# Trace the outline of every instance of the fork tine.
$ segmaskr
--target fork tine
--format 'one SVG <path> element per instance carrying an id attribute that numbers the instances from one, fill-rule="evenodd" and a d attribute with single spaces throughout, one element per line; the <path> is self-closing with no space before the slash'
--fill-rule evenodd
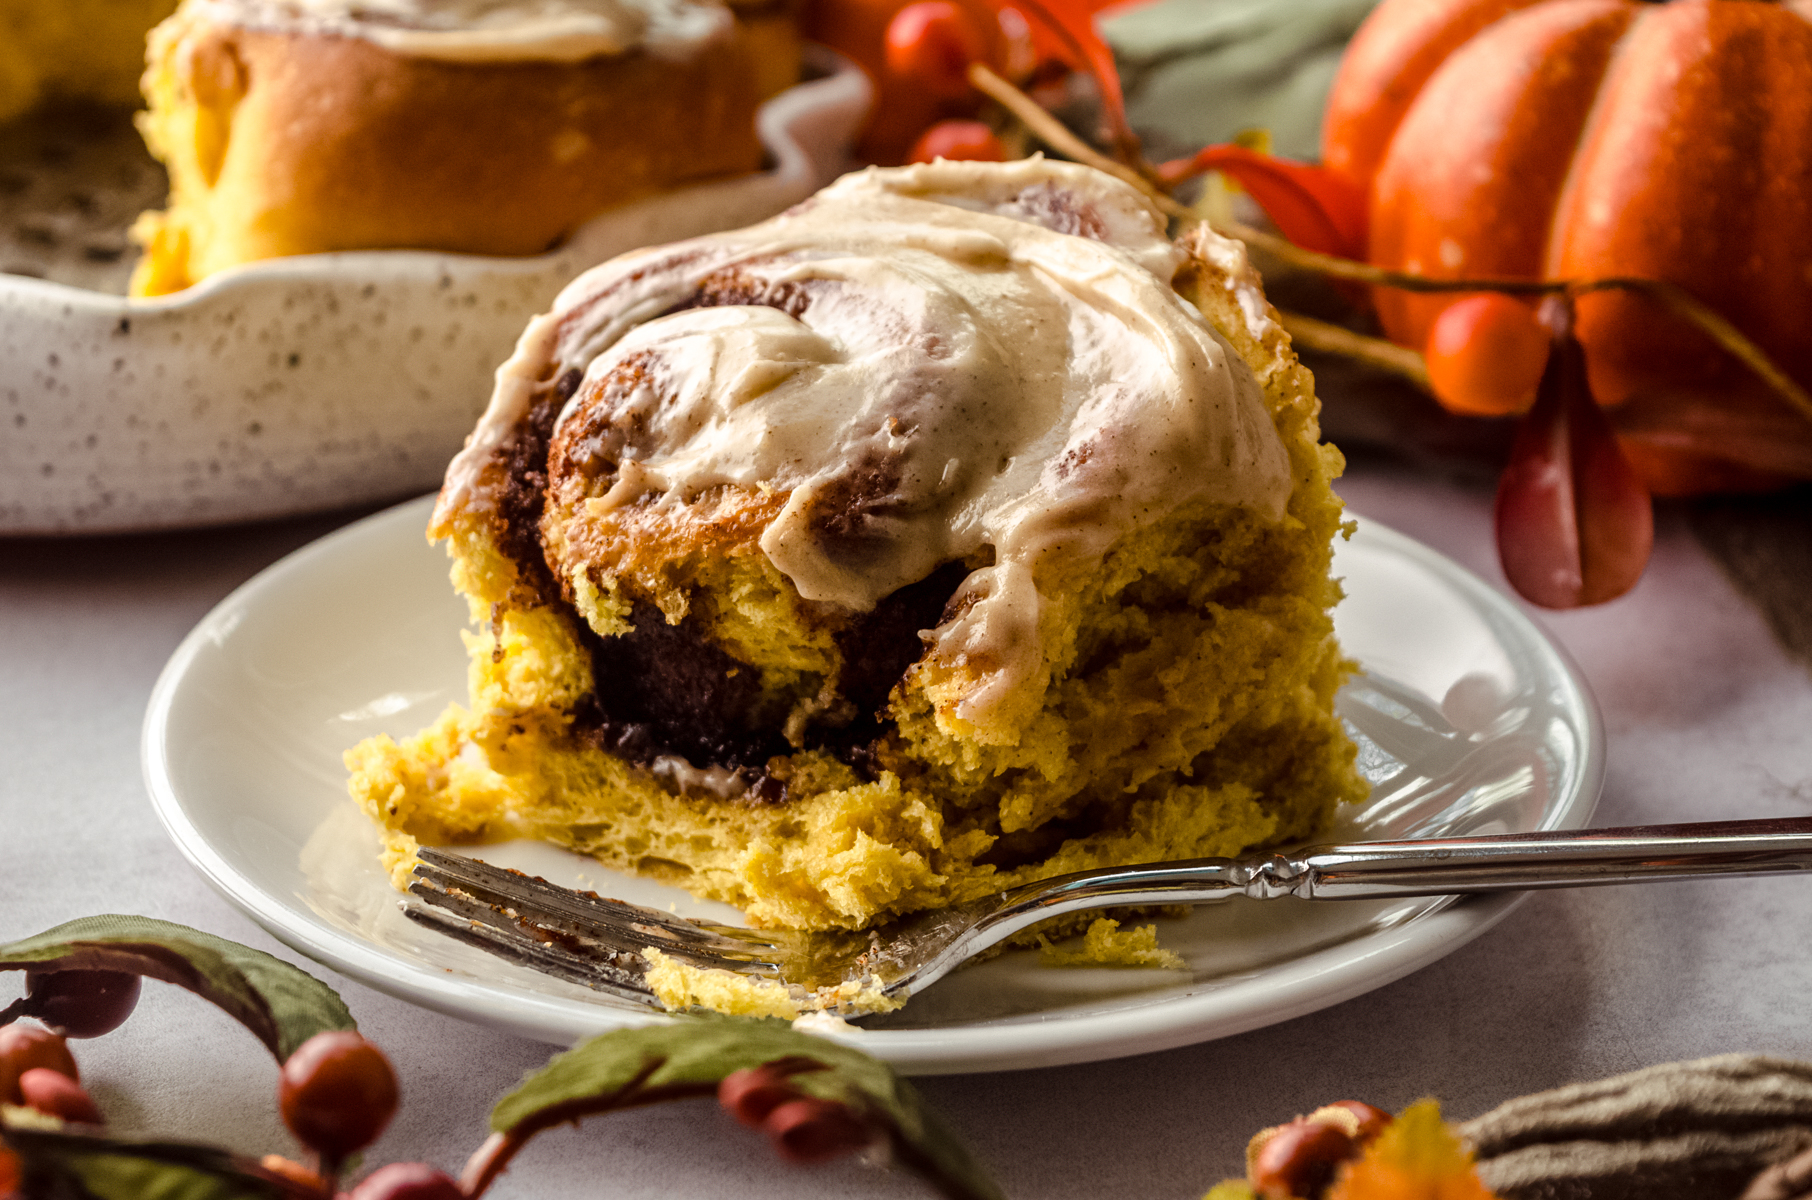
<path id="1" fill-rule="evenodd" d="M 589 963 L 601 957 L 612 962 L 613 969 L 640 972 L 647 966 L 640 952 L 653 948 L 697 966 L 730 969 L 753 975 L 777 975 L 779 947 L 771 936 L 740 928 L 692 921 L 653 909 L 560 888 L 539 878 L 426 847 L 420 851 L 410 890 L 425 902 L 452 909 L 505 937 L 565 948 Z M 447 892 L 463 897 L 459 906 L 439 902 Z"/>
<path id="2" fill-rule="evenodd" d="M 422 848 L 418 853 L 417 877 L 434 878 L 472 893 L 484 891 L 512 906 L 530 905 L 546 916 L 622 929 L 647 926 L 660 931 L 641 944 L 667 949 L 674 943 L 692 943 L 721 950 L 746 952 L 747 944 L 758 946 L 773 944 L 756 931 L 688 920 L 658 910 L 553 885 L 542 878 L 432 848 Z M 726 941 L 725 931 L 747 935 Z"/>
<path id="3" fill-rule="evenodd" d="M 421 848 L 410 880 L 404 912 L 413 920 L 522 965 L 653 1007 L 663 1007 L 645 980 L 652 966 L 644 951 L 656 950 L 683 965 L 735 974 L 789 989 L 806 1006 L 856 1018 L 872 1013 L 874 996 L 901 994 L 926 973 L 927 951 L 941 949 L 950 941 L 942 927 L 960 931 L 971 923 L 967 908 L 941 911 L 928 929 L 923 917 L 904 922 L 897 941 L 886 942 L 877 931 L 762 931 L 682 918 L 662 911 L 559 887 L 536 877 L 431 848 Z M 869 988 L 862 1003 L 852 1001 L 847 987 Z M 958 960 L 954 958 L 934 969 L 939 976 Z"/>
<path id="4" fill-rule="evenodd" d="M 605 961 L 585 958 L 564 947 L 537 941 L 519 930 L 500 928 L 482 919 L 478 913 L 466 914 L 456 908 L 460 898 L 444 894 L 438 896 L 416 892 L 420 900 L 404 903 L 404 914 L 410 920 L 521 966 L 658 1010 L 664 1008 L 643 981 L 640 971 L 620 969 Z"/>

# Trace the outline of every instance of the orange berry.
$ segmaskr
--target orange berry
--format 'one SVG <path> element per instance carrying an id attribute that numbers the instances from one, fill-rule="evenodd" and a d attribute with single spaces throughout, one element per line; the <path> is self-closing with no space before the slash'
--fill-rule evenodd
<path id="1" fill-rule="evenodd" d="M 1464 298 L 1448 306 L 1431 326 L 1425 354 L 1430 383 L 1439 401 L 1450 410 L 1467 415 L 1502 416 L 1525 411 L 1531 404 L 1547 362 L 1550 336 L 1527 305 L 1503 294 L 1491 293 Z"/>
<path id="2" fill-rule="evenodd" d="M 955 161 L 976 161 L 999 162 L 1005 160 L 1005 150 L 988 125 L 978 121 L 953 119 L 939 122 L 929 127 L 914 144 L 908 159 L 911 163 L 924 163 L 939 158 Z"/>
<path id="3" fill-rule="evenodd" d="M 93 1100 L 80 1084 L 54 1069 L 40 1067 L 26 1070 L 19 1076 L 18 1087 L 25 1106 L 68 1122 L 95 1125 L 103 1124 L 104 1120 Z"/>
<path id="4" fill-rule="evenodd" d="M 280 1072 L 279 1103 L 282 1120 L 303 1144 L 335 1162 L 375 1141 L 389 1123 L 398 1106 L 399 1090 L 393 1068 L 379 1049 L 354 1031 L 332 1031 L 313 1035 L 286 1060 Z"/>
<path id="5" fill-rule="evenodd" d="M 140 995 L 141 979 L 135 974 L 103 970 L 28 970 L 26 974 L 30 1015 L 65 1037 L 76 1038 L 98 1037 L 119 1027 L 133 1012 Z"/>
<path id="6" fill-rule="evenodd" d="M 20 1192 L 23 1176 L 22 1165 L 16 1154 L 4 1146 L 0 1146 L 0 1200 L 6 1200 Z"/>
<path id="7" fill-rule="evenodd" d="M 884 39 L 886 68 L 892 75 L 911 82 L 939 99 L 959 99 L 971 90 L 967 75 L 969 64 L 983 60 L 987 52 L 983 37 L 970 16 L 950 0 L 922 0 L 902 8 L 889 22 Z"/>
<path id="8" fill-rule="evenodd" d="M 18 1081 L 22 1073 L 35 1068 L 48 1068 L 79 1082 L 79 1071 L 62 1035 L 29 1025 L 12 1024 L 0 1027 L 0 1103 L 22 1104 Z"/>

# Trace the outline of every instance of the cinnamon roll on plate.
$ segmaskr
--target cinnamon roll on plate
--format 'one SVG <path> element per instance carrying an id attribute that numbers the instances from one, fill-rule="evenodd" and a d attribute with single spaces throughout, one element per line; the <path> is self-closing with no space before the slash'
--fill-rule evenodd
<path id="1" fill-rule="evenodd" d="M 481 422 L 448 472 L 430 530 L 451 547 L 454 584 L 471 604 L 471 701 L 401 744 L 380 736 L 348 752 L 352 794 L 380 826 L 399 882 L 418 844 L 538 837 L 741 907 L 756 924 L 850 929 L 1056 873 L 1110 864 L 1218 855 L 1313 834 L 1365 790 L 1331 701 L 1346 671 L 1328 613 L 1340 593 L 1328 570 L 1343 511 L 1329 486 L 1343 459 L 1318 441 L 1317 400 L 1238 245 L 1201 229 L 1173 245 L 1161 214 L 1127 184 L 1078 165 L 1032 159 L 1008 164 L 940 163 L 852 174 L 768 223 L 623 256 L 580 277 L 523 334 Z"/>

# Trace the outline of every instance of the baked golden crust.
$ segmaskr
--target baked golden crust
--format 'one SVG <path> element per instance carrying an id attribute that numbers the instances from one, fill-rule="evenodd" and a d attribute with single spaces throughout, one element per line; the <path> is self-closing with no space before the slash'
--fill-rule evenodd
<path id="1" fill-rule="evenodd" d="M 140 120 L 148 144 L 172 174 L 170 207 L 142 218 L 137 234 L 148 250 L 132 285 L 135 295 L 167 294 L 236 263 L 278 256 L 353 249 L 417 248 L 492 255 L 530 255 L 550 249 L 600 211 L 689 181 L 756 170 L 764 154 L 753 123 L 757 105 L 797 79 L 798 47 L 791 19 L 775 11 L 738 18 L 728 36 L 712 39 L 684 58 L 659 57 L 642 50 L 570 63 L 541 61 L 457 62 L 397 53 L 359 37 L 239 27 L 184 9 L 152 33 L 144 88 L 149 110 Z"/>

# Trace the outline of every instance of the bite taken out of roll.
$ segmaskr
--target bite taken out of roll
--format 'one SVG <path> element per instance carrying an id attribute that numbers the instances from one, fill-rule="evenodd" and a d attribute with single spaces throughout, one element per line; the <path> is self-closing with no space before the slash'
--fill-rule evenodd
<path id="1" fill-rule="evenodd" d="M 850 175 L 772 222 L 619 258 L 578 279 L 525 331 L 479 426 L 449 470 L 430 531 L 451 545 L 454 584 L 471 604 L 471 701 L 401 745 L 379 736 L 348 752 L 353 794 L 382 828 L 399 881 L 417 845 L 533 836 L 742 907 L 757 924 L 848 929 L 1078 868 L 1234 853 L 1315 833 L 1364 788 L 1331 702 L 1346 671 L 1328 613 L 1340 594 L 1328 571 L 1342 508 L 1328 487 L 1342 459 L 1318 441 L 1317 401 L 1238 246 L 1202 229 L 1173 245 L 1161 214 L 1128 185 L 1084 167 L 1033 159 L 1004 164 L 940 163 Z"/>

